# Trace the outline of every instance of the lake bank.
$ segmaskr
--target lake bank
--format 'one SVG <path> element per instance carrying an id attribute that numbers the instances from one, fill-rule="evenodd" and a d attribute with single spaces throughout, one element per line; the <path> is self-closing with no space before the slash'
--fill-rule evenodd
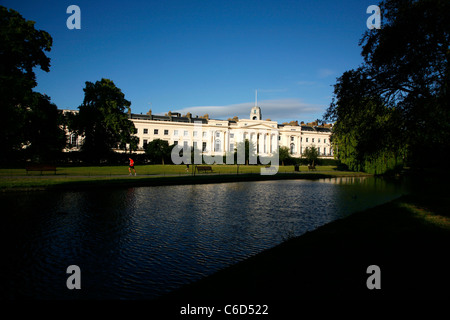
<path id="1" fill-rule="evenodd" d="M 193 283 L 162 297 L 161 300 L 174 300 L 193 301 L 200 300 L 257 301 L 317 299 L 449 299 L 448 291 L 450 263 L 447 257 L 448 247 L 450 240 L 450 222 L 448 201 L 443 192 L 403 196 L 396 200 L 352 215 L 346 218 L 332 222 L 297 238 L 291 239 L 279 245 L 222 270 L 197 282 Z M 367 273 L 367 268 L 372 265 L 380 266 L 381 289 L 368 290 L 366 282 L 371 275 Z"/>
<path id="2" fill-rule="evenodd" d="M 316 179 L 342 177 L 352 177 L 373 176 L 369 174 L 341 171 L 319 171 L 316 172 L 279 173 L 275 175 L 262 175 L 254 173 L 232 174 L 199 174 L 193 175 L 189 173 L 182 175 L 167 175 L 109 176 L 105 175 L 87 176 L 60 176 L 56 175 L 34 176 L 3 176 L 0 180 L 0 192 L 14 192 L 35 191 L 58 190 L 76 190 L 92 188 L 133 187 L 197 184 L 223 183 L 228 182 L 255 181 L 263 181 L 289 179 Z"/>

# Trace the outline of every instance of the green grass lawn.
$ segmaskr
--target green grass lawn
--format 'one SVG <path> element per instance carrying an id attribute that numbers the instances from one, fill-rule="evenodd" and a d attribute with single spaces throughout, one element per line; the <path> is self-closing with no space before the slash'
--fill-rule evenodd
<path id="1" fill-rule="evenodd" d="M 103 176 L 124 175 L 128 174 L 128 166 L 87 166 L 85 167 L 57 167 L 56 175 L 61 176 Z M 138 175 L 176 175 L 187 174 L 186 169 L 186 165 L 143 165 L 141 166 L 135 166 Z M 214 173 L 223 174 L 248 173 L 260 173 L 260 170 L 265 166 L 249 165 L 236 165 L 211 165 Z M 27 171 L 23 168 L 19 169 L 0 169 L 0 176 L 27 176 Z M 279 166 L 279 173 L 285 173 L 294 172 L 294 166 Z M 316 171 L 332 171 L 337 168 L 334 166 L 316 166 Z M 300 166 L 300 172 L 304 172 L 309 171 L 307 166 Z M 42 175 L 37 171 L 33 172 L 29 172 L 28 176 Z M 43 175 L 54 175 L 54 172 L 44 172 Z M 188 172 L 192 173 L 193 166 L 191 164 Z"/>
<path id="2" fill-rule="evenodd" d="M 75 167 L 57 167 L 57 172 L 31 172 L 27 174 L 25 169 L 0 169 L 0 190 L 41 189 L 52 187 L 74 185 L 82 186 L 105 185 L 124 185 L 133 186 L 176 184 L 197 183 L 212 183 L 235 180 L 240 181 L 252 180 L 265 178 L 260 176 L 261 170 L 265 166 L 246 165 L 212 165 L 213 173 L 205 173 L 192 175 L 193 165 L 186 171 L 186 165 L 144 165 L 136 167 L 137 176 L 129 177 L 128 166 L 97 166 Z M 325 175 L 330 176 L 350 176 L 361 175 L 362 173 L 347 172 L 337 171 L 335 166 L 317 166 L 315 171 L 309 171 L 307 166 L 300 166 L 300 172 L 294 172 L 294 166 L 279 166 L 277 178 L 312 178 Z M 239 179 L 234 178 L 238 172 Z"/>

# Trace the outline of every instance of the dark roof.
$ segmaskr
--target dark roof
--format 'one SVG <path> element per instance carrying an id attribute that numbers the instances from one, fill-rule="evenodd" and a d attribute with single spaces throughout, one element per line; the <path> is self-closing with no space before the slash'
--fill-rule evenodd
<path id="1" fill-rule="evenodd" d="M 208 122 L 208 120 L 203 118 L 192 118 L 176 116 L 172 115 L 173 116 L 150 115 L 136 114 L 130 114 L 128 119 L 144 120 L 165 121 L 175 122 L 192 123 L 199 121 L 199 122 L 206 123 Z"/>
<path id="2" fill-rule="evenodd" d="M 301 126 L 301 131 L 315 131 L 313 127 L 307 126 Z"/>
<path id="3" fill-rule="evenodd" d="M 331 129 L 326 127 L 322 127 L 314 126 L 315 127 L 307 126 L 301 126 L 301 130 L 304 131 L 308 131 L 325 132 L 331 132 Z"/>
<path id="4" fill-rule="evenodd" d="M 331 129 L 326 127 L 315 127 L 316 130 L 320 132 L 331 132 Z"/>

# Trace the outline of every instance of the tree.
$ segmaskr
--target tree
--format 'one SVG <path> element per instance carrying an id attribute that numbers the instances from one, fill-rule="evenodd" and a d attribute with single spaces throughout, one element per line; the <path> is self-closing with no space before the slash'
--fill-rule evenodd
<path id="1" fill-rule="evenodd" d="M 450 2 L 443 0 L 386 0 L 380 4 L 383 20 L 382 28 L 367 31 L 359 43 L 362 47 L 363 65 L 355 70 L 346 71 L 337 81 L 334 92 L 335 97 L 324 115 L 325 119 L 336 121 L 333 130 L 333 140 L 335 151 L 341 161 L 352 169 L 380 173 L 396 168 L 406 161 L 415 166 L 427 165 L 433 158 L 428 157 L 432 153 L 444 153 L 450 146 L 450 118 L 448 89 L 450 77 L 449 67 L 450 53 L 450 24 L 447 13 L 450 9 Z"/>
<path id="2" fill-rule="evenodd" d="M 45 52 L 51 50 L 52 42 L 52 38 L 47 32 L 40 30 L 36 30 L 34 26 L 35 22 L 26 20 L 16 11 L 0 6 L 0 110 L 2 114 L 0 118 L 0 152 L 2 160 L 6 160 L 13 150 L 20 150 L 24 141 L 23 133 L 25 113 L 28 107 L 34 100 L 32 89 L 37 85 L 35 74 L 33 69 L 37 67 L 48 73 L 50 66 L 50 58 L 47 57 Z"/>
<path id="3" fill-rule="evenodd" d="M 383 27 L 379 30 L 367 30 L 360 42 L 362 49 L 362 55 L 369 72 L 376 81 L 382 85 L 376 90 L 389 101 L 394 101 L 406 103 L 405 98 L 420 95 L 438 94 L 444 85 L 448 84 L 450 31 L 450 23 L 447 14 L 450 8 L 450 2 L 443 0 L 387 0 L 380 4 L 383 17 Z"/>
<path id="4" fill-rule="evenodd" d="M 368 70 L 377 86 L 377 93 L 382 96 L 386 105 L 390 107 L 395 106 L 401 113 L 402 126 L 406 134 L 404 138 L 407 145 L 409 159 L 412 165 L 423 166 L 432 162 L 434 157 L 428 156 L 433 153 L 444 154 L 450 146 L 450 112 L 449 108 L 450 56 L 450 20 L 447 15 L 450 10 L 450 2 L 445 0 L 433 0 L 409 1 L 389 0 L 382 3 L 383 27 L 379 33 L 373 32 L 366 32 L 360 43 L 362 47 L 362 55 L 367 66 Z M 445 161 L 444 157 L 440 158 Z"/>
<path id="5" fill-rule="evenodd" d="M 119 144 L 119 148 L 125 151 L 127 151 L 127 148 L 130 154 L 134 151 L 138 150 L 139 140 L 140 140 L 139 137 L 132 135 L 126 135 L 126 136 L 121 138 L 121 142 Z M 136 133 L 135 131 L 132 133 Z M 127 147 L 128 145 L 128 149 Z"/>
<path id="6" fill-rule="evenodd" d="M 336 120 L 332 134 L 334 150 L 340 160 L 352 170 L 357 171 L 367 171 L 373 173 L 382 173 L 395 167 L 400 161 L 404 152 L 404 133 L 401 129 L 401 121 L 399 112 L 397 108 L 388 108 L 384 103 L 383 99 L 372 92 L 372 83 L 362 68 L 355 70 L 347 71 L 339 78 L 335 88 L 335 98 L 327 111 L 326 117 Z"/>
<path id="7" fill-rule="evenodd" d="M 53 160 L 66 144 L 66 136 L 64 131 L 60 126 L 59 114 L 56 105 L 50 102 L 50 97 L 35 92 L 33 95 L 33 99 L 25 114 L 24 125 L 24 141 L 27 153 L 33 158 L 35 162 L 47 162 Z"/>
<path id="8" fill-rule="evenodd" d="M 160 139 L 155 139 L 148 143 L 145 148 L 145 153 L 149 156 L 149 160 L 153 163 L 162 163 L 164 166 L 166 160 L 170 158 L 172 148 L 176 145 L 169 147 L 169 143 L 167 141 Z"/>
<path id="9" fill-rule="evenodd" d="M 239 164 L 238 161 L 238 150 L 242 150 L 243 149 L 245 153 L 245 164 L 248 165 L 250 159 L 250 155 L 252 155 L 252 157 L 256 157 L 256 148 L 255 144 L 247 139 L 244 139 L 246 140 L 242 142 L 238 142 L 234 151 L 234 155 L 235 163 Z"/>
<path id="10" fill-rule="evenodd" d="M 310 147 L 306 147 L 304 152 L 304 156 L 307 160 L 309 165 L 315 166 L 315 165 L 317 162 L 318 156 L 318 152 L 317 148 L 313 145 Z"/>
<path id="11" fill-rule="evenodd" d="M 279 162 L 280 160 L 283 167 L 285 164 L 285 162 L 290 162 L 291 158 L 290 152 L 289 148 L 285 146 L 281 146 L 280 148 L 279 146 Z"/>
<path id="12" fill-rule="evenodd" d="M 87 154 L 92 161 L 97 161 L 106 156 L 115 148 L 120 144 L 133 143 L 132 135 L 136 132 L 133 122 L 129 120 L 125 110 L 130 108 L 131 102 L 125 99 L 125 96 L 120 89 L 116 87 L 113 81 L 104 78 L 94 83 L 90 82 L 86 82 L 86 86 L 83 90 L 85 93 L 83 104 L 79 106 L 79 113 L 76 120 L 72 122 L 75 130 L 79 134 L 84 136 L 84 139 L 81 151 Z"/>

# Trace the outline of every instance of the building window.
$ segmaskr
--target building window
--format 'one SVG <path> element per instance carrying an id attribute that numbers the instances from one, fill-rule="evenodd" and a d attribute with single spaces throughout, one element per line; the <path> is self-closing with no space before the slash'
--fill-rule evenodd
<path id="1" fill-rule="evenodd" d="M 178 130 L 174 130 L 174 136 L 178 136 Z"/>
<path id="2" fill-rule="evenodd" d="M 323 151 L 324 155 L 326 155 L 326 149 L 325 147 Z"/>
<path id="3" fill-rule="evenodd" d="M 154 134 L 157 135 L 158 133 L 158 129 L 154 129 Z"/>
<path id="4" fill-rule="evenodd" d="M 294 141 L 294 137 L 292 135 L 291 140 L 292 141 Z"/>
<path id="5" fill-rule="evenodd" d="M 216 137 L 219 138 L 220 138 L 220 132 L 216 132 Z"/>
<path id="6" fill-rule="evenodd" d="M 146 127 L 143 131 L 144 134 L 148 134 L 148 130 Z"/>
<path id="7" fill-rule="evenodd" d="M 207 142 L 202 142 L 202 151 L 206 151 L 207 146 Z"/>
<path id="8" fill-rule="evenodd" d="M 188 149 L 189 147 L 188 143 L 190 143 L 188 141 L 184 141 L 183 144 L 183 149 Z"/>
<path id="9" fill-rule="evenodd" d="M 207 133 L 205 130 L 202 134 L 203 138 L 206 138 L 207 137 Z"/>
<path id="10" fill-rule="evenodd" d="M 312 138 L 312 143 L 314 143 L 314 138 Z"/>
<path id="11" fill-rule="evenodd" d="M 318 143 L 320 143 L 320 138 L 318 138 Z"/>
<path id="12" fill-rule="evenodd" d="M 198 133 L 197 131 L 194 131 L 193 134 L 194 137 L 197 137 Z"/>
<path id="13" fill-rule="evenodd" d="M 317 148 L 318 151 L 318 155 L 322 154 L 320 152 L 320 147 Z"/>
<path id="14" fill-rule="evenodd" d="M 147 146 L 148 142 L 147 138 L 146 140 L 145 138 L 143 141 L 143 148 L 145 148 Z"/>
<path id="15" fill-rule="evenodd" d="M 325 138 L 323 142 L 326 143 L 326 139 Z"/>
<path id="16" fill-rule="evenodd" d="M 169 130 L 164 130 L 164 135 L 168 135 L 169 134 Z"/>
<path id="17" fill-rule="evenodd" d="M 220 139 L 216 139 L 215 142 L 215 151 L 221 151 L 221 146 Z"/>
<path id="18" fill-rule="evenodd" d="M 195 140 L 193 143 L 193 149 L 196 150 L 197 148 L 197 143 Z"/>
<path id="19" fill-rule="evenodd" d="M 306 142 L 308 142 L 308 139 L 310 138 L 306 138 Z"/>
<path id="20" fill-rule="evenodd" d="M 184 131 L 184 136 L 188 136 L 188 131 Z"/>
<path id="21" fill-rule="evenodd" d="M 294 154 L 295 150 L 295 144 L 291 143 L 290 148 L 290 154 Z"/>
<path id="22" fill-rule="evenodd" d="M 229 136 L 232 140 L 234 137 L 234 133 L 230 133 L 230 136 Z"/>
<path id="23" fill-rule="evenodd" d="M 70 135 L 70 145 L 73 147 L 77 147 L 77 139 L 78 139 L 77 135 L 73 133 L 73 134 Z"/>
<path id="24" fill-rule="evenodd" d="M 229 151 L 232 152 L 234 151 L 234 143 L 230 143 L 230 146 Z"/>

